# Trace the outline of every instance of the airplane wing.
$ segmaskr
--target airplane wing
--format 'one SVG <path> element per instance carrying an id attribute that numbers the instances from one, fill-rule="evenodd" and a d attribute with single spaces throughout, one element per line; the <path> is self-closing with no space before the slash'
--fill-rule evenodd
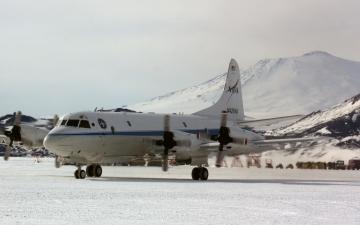
<path id="1" fill-rule="evenodd" d="M 31 147 L 39 147 L 43 146 L 43 141 L 46 136 L 49 132 L 50 130 L 41 127 L 37 127 L 30 125 L 25 124 L 21 124 L 21 135 L 23 144 L 28 146 Z"/>
<path id="2" fill-rule="evenodd" d="M 287 144 L 307 143 L 311 143 L 314 141 L 318 140 L 318 138 L 314 138 L 308 137 L 310 138 L 295 138 L 275 139 L 265 140 L 249 141 L 248 145 L 243 145 L 231 143 L 225 146 L 224 151 L 225 155 L 233 156 L 235 155 L 253 153 L 259 153 L 270 150 L 274 149 L 278 144 L 283 146 Z M 208 152 L 208 154 L 214 153 L 218 151 L 220 143 L 216 142 L 209 142 L 200 145 L 197 151 L 204 152 Z"/>
<path id="3" fill-rule="evenodd" d="M 293 115 L 291 116 L 279 117 L 263 119 L 255 120 L 250 120 L 240 121 L 236 123 L 241 127 L 249 127 L 254 128 L 262 126 L 269 126 L 273 124 L 282 122 L 286 122 L 291 123 L 289 122 L 295 121 L 300 119 L 305 116 L 303 115 Z"/>
<path id="4" fill-rule="evenodd" d="M 310 142 L 318 139 L 316 138 L 292 138 L 286 139 L 286 138 L 284 139 L 273 139 L 263 140 L 255 141 L 251 142 L 251 144 L 258 145 L 264 145 L 281 144 L 295 143 L 304 142 Z"/>
<path id="5" fill-rule="evenodd" d="M 252 141 L 247 144 L 250 146 L 271 145 L 279 144 L 283 144 L 305 142 L 310 142 L 318 140 L 318 138 L 314 138 L 310 137 L 308 138 L 296 138 L 274 139 L 262 140 Z M 201 149 L 216 149 L 219 147 L 219 143 L 217 142 L 211 142 L 203 144 L 202 144 L 198 147 Z"/>

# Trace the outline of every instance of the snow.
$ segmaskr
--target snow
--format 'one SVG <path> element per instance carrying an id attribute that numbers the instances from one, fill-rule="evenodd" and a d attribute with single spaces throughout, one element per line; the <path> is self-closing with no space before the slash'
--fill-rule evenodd
<path id="1" fill-rule="evenodd" d="M 259 60 L 260 61 L 246 70 L 241 70 L 241 79 L 243 87 L 244 108 L 247 116 L 258 118 L 264 118 L 300 114 L 307 114 L 316 110 L 328 108 L 360 92 L 360 62 L 351 61 L 339 58 L 324 52 L 316 51 L 297 57 Z M 129 108 L 145 112 L 171 113 L 176 112 L 192 113 L 208 107 L 218 100 L 223 90 L 225 79 L 225 73 L 199 85 L 177 91 L 140 103 L 128 106 Z"/>
<path id="2" fill-rule="evenodd" d="M 335 139 L 328 139 L 324 138 L 324 139 L 319 140 L 317 145 L 312 147 L 300 148 L 293 152 L 292 151 L 276 150 L 264 152 L 262 155 L 263 159 L 269 158 L 273 160 L 274 164 L 283 163 L 289 164 L 291 163 L 295 165 L 297 161 L 301 161 L 305 162 L 309 161 L 318 162 L 333 162 L 338 160 L 342 160 L 346 162 L 353 158 L 360 157 L 360 149 L 344 149 L 335 145 L 341 141 Z M 354 136 L 349 138 L 344 138 L 342 141 L 349 139 L 359 138 L 358 136 Z"/>
<path id="3" fill-rule="evenodd" d="M 55 170 L 52 159 L 45 159 L 40 163 L 34 163 L 30 158 L 12 158 L 9 162 L 0 161 L 0 188 L 2 195 L 0 203 L 0 220 L 2 225 L 13 224 L 195 224 L 341 224 L 358 224 L 360 217 L 359 213 L 360 207 L 360 171 L 286 170 L 246 168 L 224 168 L 220 169 L 210 168 L 210 180 L 206 182 L 195 182 L 189 179 L 190 167 L 183 166 L 173 168 L 167 173 L 161 172 L 159 168 L 130 167 L 104 167 L 104 177 L 96 179 L 77 180 L 72 177 L 74 167 L 68 166 Z"/>
<path id="4" fill-rule="evenodd" d="M 317 134 L 328 135 L 326 134 L 331 134 L 331 132 L 325 127 L 321 129 L 316 132 Z"/>
<path id="5" fill-rule="evenodd" d="M 360 141 L 360 135 L 355 135 L 353 136 L 349 136 L 342 139 L 341 141 L 345 142 L 346 141 L 353 140 Z"/>
<path id="6" fill-rule="evenodd" d="M 352 121 L 355 122 L 356 122 L 356 121 L 360 115 L 359 113 L 355 113 L 354 115 L 353 113 Z M 358 111 L 358 110 L 357 109 L 357 111 Z"/>

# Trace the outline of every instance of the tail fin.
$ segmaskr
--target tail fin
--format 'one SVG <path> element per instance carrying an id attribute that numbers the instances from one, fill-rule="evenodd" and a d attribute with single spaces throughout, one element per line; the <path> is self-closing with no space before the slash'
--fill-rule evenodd
<path id="1" fill-rule="evenodd" d="M 238 65 L 235 59 L 231 59 L 229 66 L 225 85 L 224 90 L 221 97 L 215 104 L 210 107 L 193 114 L 203 116 L 215 118 L 220 118 L 221 113 L 225 111 L 228 113 L 228 119 L 231 120 L 240 121 L 244 120 L 244 110 L 243 106 L 241 86 L 240 73 Z"/>

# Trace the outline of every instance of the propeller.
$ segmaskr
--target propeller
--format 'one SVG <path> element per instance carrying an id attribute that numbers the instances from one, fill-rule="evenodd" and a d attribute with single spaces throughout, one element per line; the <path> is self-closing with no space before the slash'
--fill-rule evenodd
<path id="1" fill-rule="evenodd" d="M 218 140 L 219 144 L 220 143 L 217 156 L 216 159 L 216 167 L 221 167 L 224 157 L 225 153 L 224 152 L 224 146 L 228 144 L 234 140 L 230 137 L 230 130 L 227 126 L 227 113 L 225 112 L 224 111 L 221 115 L 220 126 Z"/>
<path id="2" fill-rule="evenodd" d="M 219 150 L 216 159 L 216 167 L 221 167 L 224 159 L 225 154 L 224 150 L 224 146 L 228 145 L 229 143 L 233 143 L 241 145 L 247 145 L 247 138 L 235 137 L 230 136 L 230 129 L 227 125 L 227 114 L 226 112 L 222 112 L 220 125 L 219 134 L 217 139 L 220 144 L 219 146 Z M 235 132 L 235 136 L 237 136 L 236 133 L 236 129 Z"/>
<path id="3" fill-rule="evenodd" d="M 173 148 L 177 144 L 175 140 L 174 141 L 174 136 L 173 132 L 170 131 L 170 117 L 169 115 L 165 115 L 164 118 L 164 124 L 163 141 L 164 151 L 162 157 L 162 169 L 163 171 L 167 171 L 168 169 L 168 156 L 169 150 Z"/>
<path id="4" fill-rule="evenodd" d="M 16 112 L 18 113 L 14 113 L 14 117 L 13 126 L 11 130 L 7 135 L 10 139 L 9 147 L 8 145 L 7 147 L 4 156 L 4 160 L 8 160 L 10 155 L 11 147 L 13 147 L 13 142 L 16 141 L 21 141 L 21 126 L 20 126 L 22 114 L 21 111 Z"/>

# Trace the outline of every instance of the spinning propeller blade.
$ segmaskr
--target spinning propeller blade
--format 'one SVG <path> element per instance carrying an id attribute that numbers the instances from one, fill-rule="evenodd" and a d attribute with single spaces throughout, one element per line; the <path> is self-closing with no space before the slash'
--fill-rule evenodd
<path id="1" fill-rule="evenodd" d="M 216 159 L 216 167 L 221 167 L 223 162 L 225 153 L 224 152 L 224 145 L 226 145 L 233 141 L 233 140 L 230 136 L 230 130 L 227 126 L 227 113 L 225 112 L 224 111 L 221 115 L 220 126 L 218 138 L 218 142 L 220 143 L 218 153 Z"/>
<path id="2" fill-rule="evenodd" d="M 16 141 L 21 141 L 21 126 L 20 126 L 22 114 L 21 115 L 21 111 L 16 112 L 18 113 L 14 113 L 14 119 L 13 126 L 9 135 L 10 141 L 9 146 L 6 147 L 6 150 L 4 156 L 4 160 L 8 160 L 10 155 L 11 147 L 13 147 L 13 142 Z"/>
<path id="3" fill-rule="evenodd" d="M 162 169 L 163 171 L 167 171 L 168 169 L 168 156 L 169 150 L 176 146 L 176 141 L 174 140 L 174 136 L 173 132 L 170 131 L 170 117 L 169 115 L 165 115 L 164 118 L 164 124 L 163 141 L 164 151 L 162 157 Z"/>

